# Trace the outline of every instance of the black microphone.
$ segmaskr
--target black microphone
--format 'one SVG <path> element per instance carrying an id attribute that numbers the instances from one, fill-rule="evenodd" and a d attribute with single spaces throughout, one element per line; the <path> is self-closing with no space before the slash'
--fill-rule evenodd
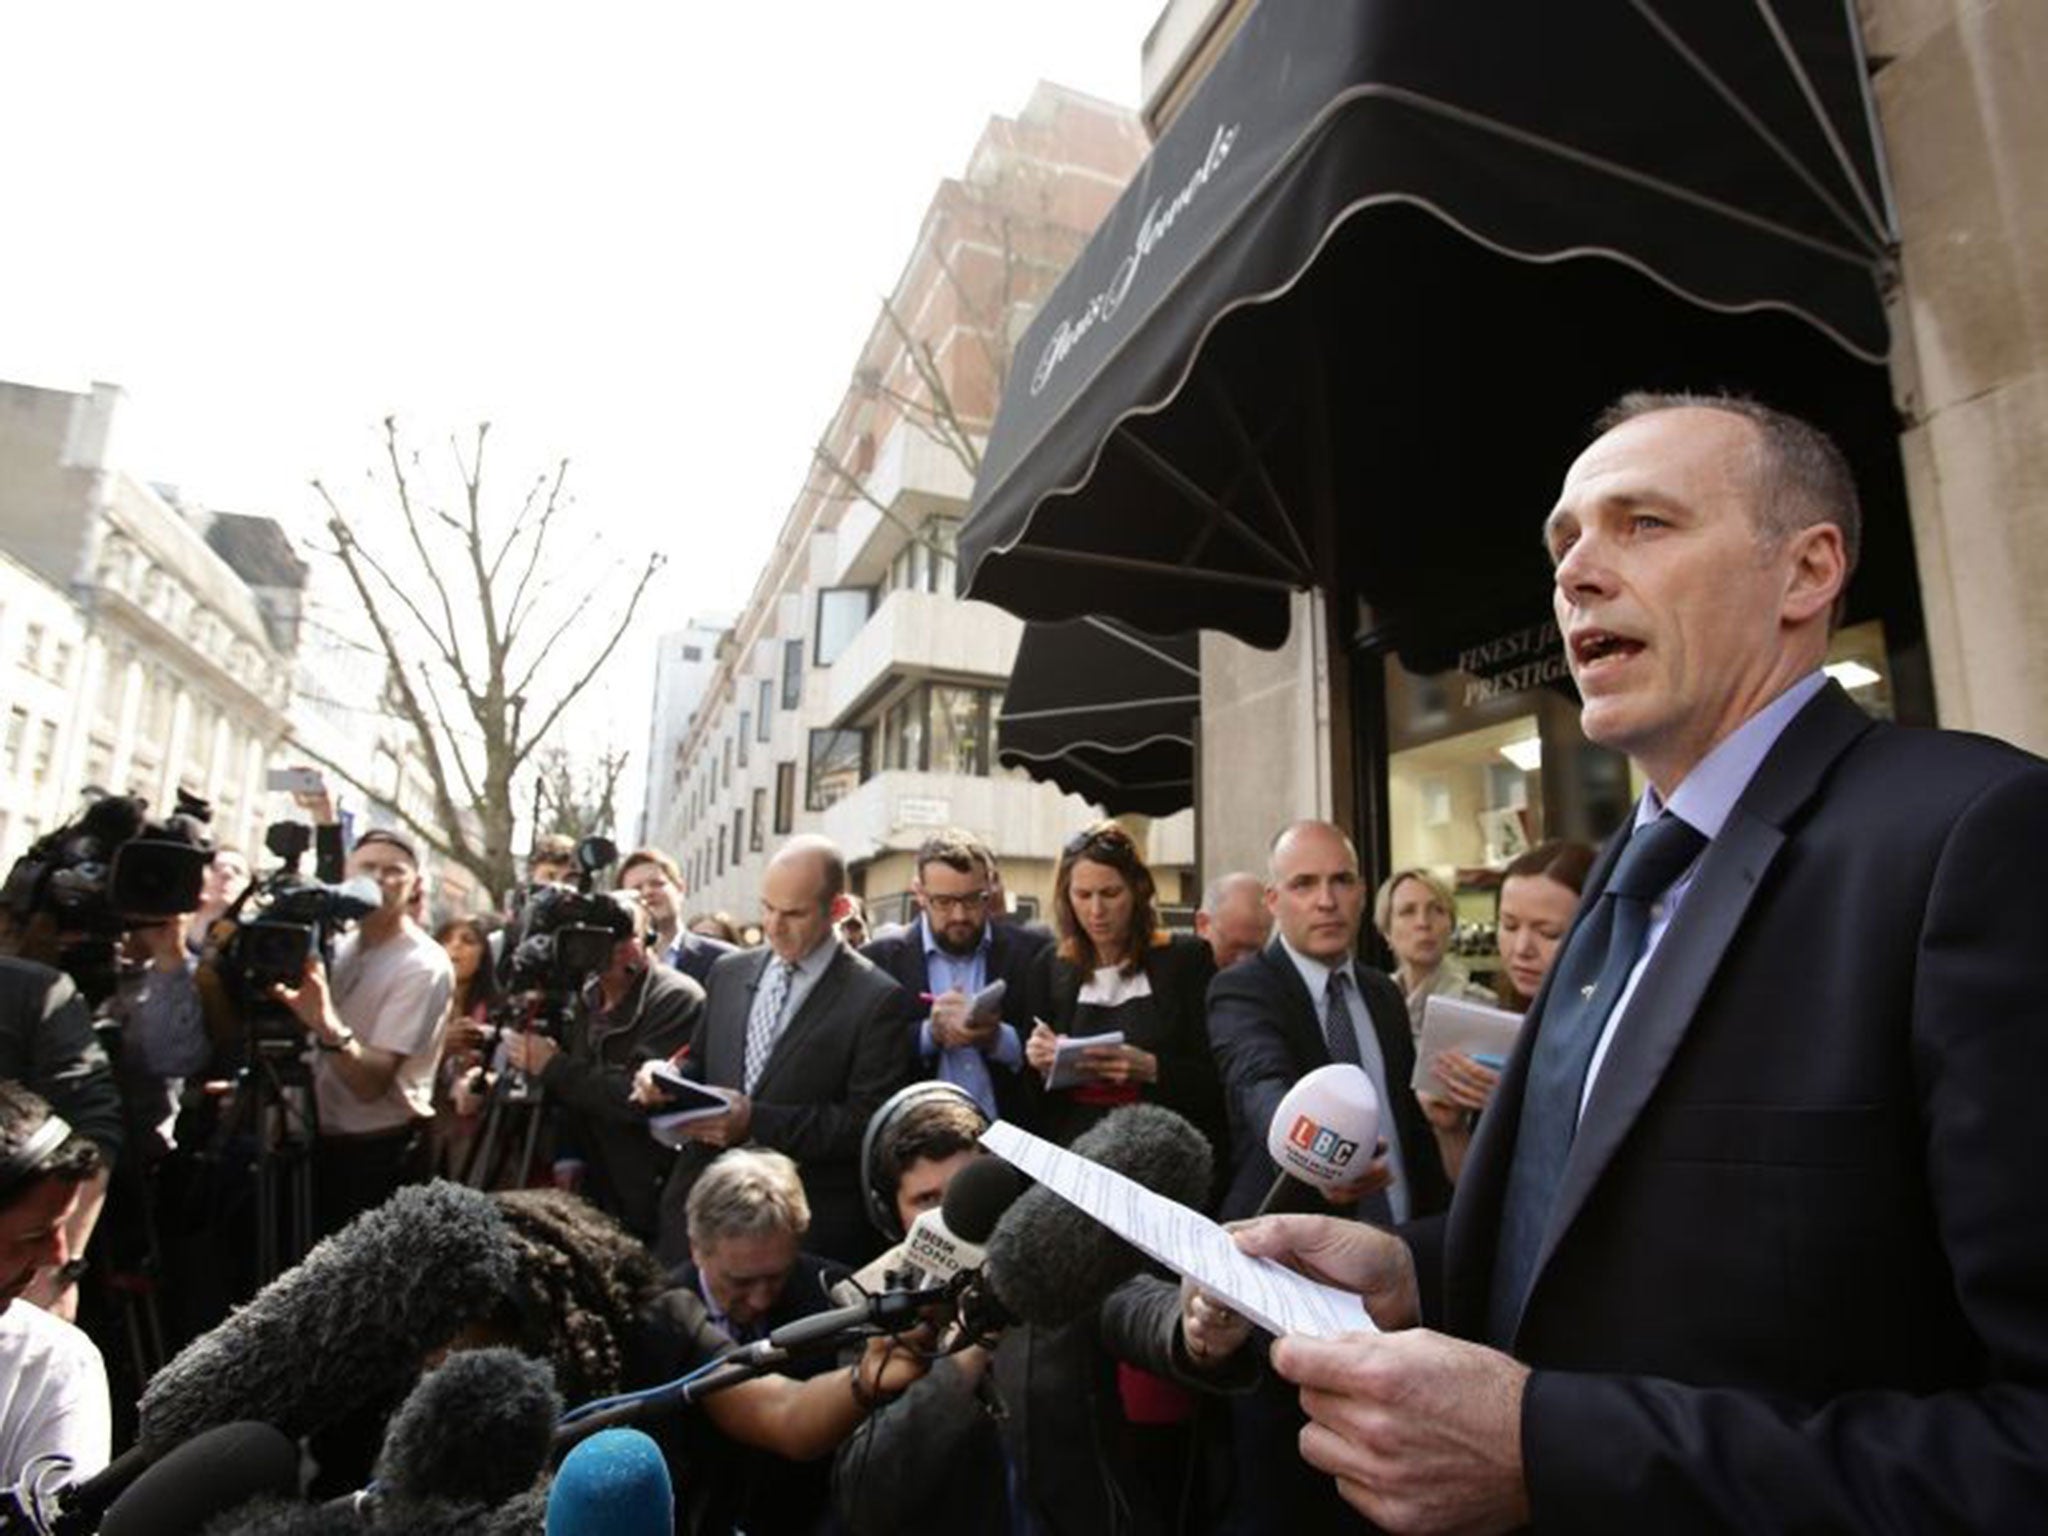
<path id="1" fill-rule="evenodd" d="M 261 1422 L 230 1422 L 207 1430 L 162 1456 L 107 1505 L 96 1527 L 101 1536 L 189 1536 L 217 1515 L 264 1494 L 288 1495 L 297 1489 L 299 1466 L 298 1446 L 275 1427 Z M 55 1529 L 60 1532 L 95 1530 L 94 1519 L 80 1508 L 76 1525 L 69 1509 Z"/>
<path id="2" fill-rule="evenodd" d="M 374 1471 L 381 1487 L 377 1497 L 394 1505 L 410 1499 L 498 1505 L 532 1488 L 548 1464 L 556 1421 L 563 1410 L 550 1365 L 509 1348 L 457 1351 L 422 1378 L 389 1421 Z"/>
<path id="3" fill-rule="evenodd" d="M 422 1359 L 515 1287 L 515 1256 L 508 1228 L 489 1195 L 444 1181 L 406 1188 L 316 1246 L 299 1265 L 279 1277 L 216 1328 L 187 1346 L 151 1379 L 141 1401 L 138 1449 L 155 1456 L 208 1427 L 237 1420 L 260 1419 L 295 1437 L 411 1384 Z"/>
<path id="4" fill-rule="evenodd" d="M 977 1313 L 983 1327 L 1008 1320 L 1055 1328 L 1076 1320 L 1145 1266 L 1145 1256 L 1099 1222 L 1047 1188 L 1033 1187 L 998 1220 L 989 1240 L 980 1299 L 983 1309 L 991 1298 L 997 1307 Z M 1206 1137 L 1183 1117 L 1156 1105 L 1136 1104 L 1116 1109 L 1071 1144 L 1069 1151 L 1114 1171 L 1177 1203 L 1199 1208 L 1208 1196 L 1213 1155 Z"/>

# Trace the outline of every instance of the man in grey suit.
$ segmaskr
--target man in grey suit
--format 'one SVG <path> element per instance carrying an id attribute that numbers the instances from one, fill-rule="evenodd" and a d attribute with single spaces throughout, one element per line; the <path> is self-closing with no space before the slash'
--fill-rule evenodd
<path id="1" fill-rule="evenodd" d="M 690 1257 L 685 1209 L 690 1189 L 705 1166 L 725 1147 L 753 1144 L 783 1152 L 798 1163 L 812 1213 L 811 1247 L 824 1256 L 857 1266 L 877 1250 L 860 1195 L 859 1150 L 863 1128 L 872 1111 L 916 1074 L 909 1034 L 898 1025 L 904 1006 L 897 982 L 839 941 L 833 926 L 847 911 L 845 861 L 830 840 L 809 835 L 789 840 L 770 861 L 762 880 L 763 949 L 725 955 L 711 968 L 702 1016 L 682 1065 L 687 1075 L 730 1093 L 728 1113 L 684 1127 L 689 1139 L 663 1193 L 658 1251 L 665 1263 L 680 1264 Z"/>

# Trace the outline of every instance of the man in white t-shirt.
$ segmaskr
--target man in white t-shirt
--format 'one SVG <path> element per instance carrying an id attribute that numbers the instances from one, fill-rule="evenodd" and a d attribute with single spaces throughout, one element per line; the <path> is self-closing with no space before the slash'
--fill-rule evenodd
<path id="1" fill-rule="evenodd" d="M 413 846 L 395 833 L 379 829 L 363 833 L 349 858 L 348 873 L 377 883 L 382 905 L 334 945 L 332 972 L 310 958 L 301 986 L 276 990 L 317 1046 L 312 1073 L 320 1124 L 315 1157 L 315 1195 L 321 1234 L 333 1232 L 356 1214 L 380 1203 L 402 1184 L 425 1175 L 425 1128 L 432 1115 L 433 1080 L 453 985 L 451 965 L 443 949 L 408 915 L 421 877 Z"/>
<path id="2" fill-rule="evenodd" d="M 110 1454 L 111 1426 L 106 1376 L 99 1351 L 77 1327 L 20 1299 L 40 1271 L 62 1267 L 69 1257 L 65 1229 L 83 1188 L 102 1167 L 98 1150 L 20 1084 L 0 1079 L 0 1487 L 12 1487 L 26 1475 L 49 1485 L 86 1478 L 106 1465 Z"/>

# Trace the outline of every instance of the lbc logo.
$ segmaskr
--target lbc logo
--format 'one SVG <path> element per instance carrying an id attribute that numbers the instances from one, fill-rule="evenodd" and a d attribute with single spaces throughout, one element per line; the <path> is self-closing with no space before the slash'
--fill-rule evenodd
<path id="1" fill-rule="evenodd" d="M 1306 1115 L 1300 1115 L 1289 1132 L 1289 1141 L 1315 1158 L 1338 1170 L 1345 1167 L 1358 1149 L 1357 1141 L 1343 1139 L 1333 1131 L 1319 1125 Z"/>

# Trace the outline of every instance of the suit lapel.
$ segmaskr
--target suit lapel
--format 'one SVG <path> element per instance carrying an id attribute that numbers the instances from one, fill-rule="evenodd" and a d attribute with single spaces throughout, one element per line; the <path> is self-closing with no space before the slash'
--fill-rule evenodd
<path id="1" fill-rule="evenodd" d="M 1647 1104 L 1696 1017 L 1702 999 L 1786 839 L 1786 826 L 1819 789 L 1829 768 L 1873 722 L 1832 682 L 1788 725 L 1706 851 L 1693 882 L 1644 971 L 1615 1032 L 1577 1129 L 1534 1273 L 1537 1285 L 1551 1256 Z M 1618 850 L 1611 850 L 1600 871 L 1602 888 Z M 1590 884 L 1582 910 L 1598 897 Z"/>
<path id="2" fill-rule="evenodd" d="M 829 1018 L 838 994 L 844 987 L 853 968 L 852 956 L 841 944 L 836 949 L 826 969 L 807 993 L 794 1016 L 788 1021 L 763 1067 L 761 1077 L 756 1086 L 757 1096 L 775 1082 L 783 1068 L 800 1054 L 804 1039 L 820 1026 L 820 1021 Z"/>
<path id="3" fill-rule="evenodd" d="M 1315 1002 L 1294 961 L 1277 936 L 1270 941 L 1261 958 L 1274 973 L 1286 1002 L 1281 1021 L 1290 1038 L 1289 1043 L 1297 1060 L 1306 1063 L 1301 1074 L 1330 1063 L 1328 1047 L 1320 1025 Z"/>
<path id="4" fill-rule="evenodd" d="M 713 1016 L 710 1028 L 709 1059 L 705 1062 L 706 1081 L 738 1087 L 743 1083 L 746 1035 L 754 1000 L 768 965 L 774 958 L 773 951 L 763 946 L 761 960 L 751 968 L 751 976 L 736 995 L 728 995 L 725 1007 Z"/>

